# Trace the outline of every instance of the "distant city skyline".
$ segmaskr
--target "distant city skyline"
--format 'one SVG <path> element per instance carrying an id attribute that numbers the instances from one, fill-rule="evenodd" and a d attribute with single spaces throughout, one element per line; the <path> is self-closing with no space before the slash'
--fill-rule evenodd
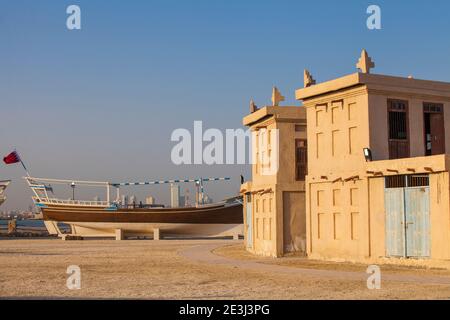
<path id="1" fill-rule="evenodd" d="M 231 176 L 232 182 L 205 183 L 205 191 L 217 201 L 238 194 L 241 174 L 250 179 L 249 165 L 173 165 L 170 155 L 174 143 L 170 141 L 171 133 L 178 128 L 192 129 L 194 121 L 201 120 L 206 128 L 231 129 L 243 128 L 241 118 L 249 112 L 249 101 L 253 98 L 258 106 L 269 105 L 272 88 L 275 84 L 287 100 L 280 105 L 300 105 L 294 98 L 294 90 L 303 86 L 303 69 L 307 68 L 318 82 L 356 72 L 356 63 L 364 47 L 377 64 L 373 72 L 450 82 L 450 42 L 446 31 L 450 30 L 449 1 L 395 1 L 348 1 L 344 3 L 333 1 L 197 1 L 76 1 L 81 10 L 81 30 L 68 30 L 66 26 L 66 9 L 73 1 L 1 1 L 0 36 L 2 40 L 0 55 L 0 156 L 5 156 L 16 147 L 32 175 L 40 177 L 104 181 L 139 181 L 143 180 Z M 5 166 L 2 162 L 0 166 L 0 180 L 13 179 L 6 193 L 8 198 L 0 210 L 26 210 L 31 203 L 31 192 L 21 178 L 25 173 L 20 165 Z M 143 201 L 151 193 L 159 202 L 170 203 L 170 185 L 157 187 L 131 188 L 122 191 Z M 378 4 L 382 11 L 382 30 L 370 30 L 366 27 L 367 7 L 371 4 Z M 96 195 L 104 199 L 104 195 L 95 193 L 79 193 L 91 199 Z M 195 195 L 193 183 L 180 188 L 190 187 L 191 203 Z M 69 198 L 70 188 L 62 192 Z"/>

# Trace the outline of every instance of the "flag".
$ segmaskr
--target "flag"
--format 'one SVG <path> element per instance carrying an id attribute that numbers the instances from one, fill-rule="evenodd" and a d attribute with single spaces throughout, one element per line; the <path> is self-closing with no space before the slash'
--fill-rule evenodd
<path id="1" fill-rule="evenodd" d="M 17 152 L 15 151 L 13 151 L 5 157 L 4 156 L 3 160 L 5 163 L 6 164 L 12 164 L 16 163 L 21 162 L 21 160 Z"/>

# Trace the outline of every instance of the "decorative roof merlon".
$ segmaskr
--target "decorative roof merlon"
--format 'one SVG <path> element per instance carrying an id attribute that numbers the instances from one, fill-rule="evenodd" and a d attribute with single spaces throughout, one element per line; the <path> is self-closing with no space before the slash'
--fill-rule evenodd
<path id="1" fill-rule="evenodd" d="M 257 111 L 258 109 L 257 105 L 254 103 L 253 99 L 251 99 L 250 104 L 250 113 L 253 113 Z"/>
<path id="2" fill-rule="evenodd" d="M 362 73 L 370 73 L 370 69 L 374 68 L 375 67 L 375 63 L 373 62 L 371 57 L 370 57 L 365 49 L 363 49 L 361 55 L 361 56 L 356 66 L 359 70 L 360 69 Z"/>
<path id="3" fill-rule="evenodd" d="M 304 72 L 304 86 L 305 88 L 310 86 L 316 84 L 316 80 L 315 80 L 307 69 L 305 69 Z"/>
<path id="4" fill-rule="evenodd" d="M 285 97 L 281 95 L 281 94 L 277 88 L 278 87 L 273 87 L 272 96 L 272 105 L 275 106 L 279 106 L 279 104 L 280 102 L 285 100 Z"/>

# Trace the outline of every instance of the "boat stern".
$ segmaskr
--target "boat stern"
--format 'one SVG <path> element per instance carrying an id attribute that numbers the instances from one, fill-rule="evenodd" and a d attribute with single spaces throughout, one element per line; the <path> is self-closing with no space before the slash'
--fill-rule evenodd
<path id="1" fill-rule="evenodd" d="M 4 181 L 0 181 L 0 205 L 2 205 L 6 200 L 6 195 L 5 197 L 4 192 L 10 183 L 12 181 L 8 180 L 2 180 Z"/>

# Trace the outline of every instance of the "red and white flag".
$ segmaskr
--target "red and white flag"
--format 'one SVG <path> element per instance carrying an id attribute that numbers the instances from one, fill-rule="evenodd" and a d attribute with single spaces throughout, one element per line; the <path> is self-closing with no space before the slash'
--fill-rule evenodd
<path id="1" fill-rule="evenodd" d="M 3 159 L 4 163 L 7 164 L 12 164 L 16 163 L 21 162 L 21 160 L 17 152 L 15 151 L 13 151 L 5 157 Z"/>

